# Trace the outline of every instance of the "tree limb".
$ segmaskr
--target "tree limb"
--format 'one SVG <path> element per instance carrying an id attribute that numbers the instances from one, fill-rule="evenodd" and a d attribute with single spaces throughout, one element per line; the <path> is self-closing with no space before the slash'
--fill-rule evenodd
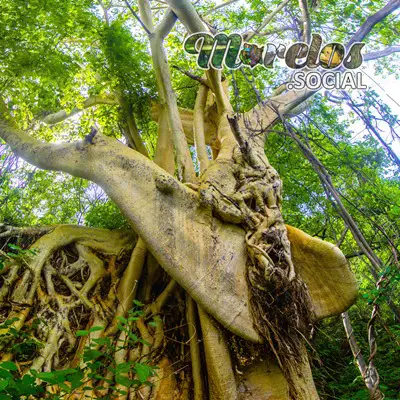
<path id="1" fill-rule="evenodd" d="M 175 13 L 178 17 L 189 33 L 203 32 L 207 32 L 210 30 L 198 14 L 192 3 L 187 0 L 167 0 L 168 4 L 172 7 Z M 221 113 L 230 108 L 225 94 L 221 84 L 221 72 L 217 70 L 211 69 L 206 72 L 206 73 L 214 94 L 215 94 L 219 112 Z"/>
<path id="2" fill-rule="evenodd" d="M 311 23 L 307 0 L 299 0 L 299 6 L 302 13 L 302 19 L 303 29 L 302 38 L 306 43 L 310 43 L 311 39 Z"/>
<path id="3" fill-rule="evenodd" d="M 172 67 L 190 78 L 197 81 L 198 82 L 211 89 L 210 85 L 209 84 L 205 78 L 198 76 L 193 74 L 188 71 L 183 70 L 181 67 L 174 65 Z"/>
<path id="4" fill-rule="evenodd" d="M 268 36 L 279 33 L 287 31 L 295 31 L 296 29 L 290 26 L 282 26 L 284 27 L 275 28 L 268 31 L 262 32 L 255 31 L 254 34 L 256 36 L 265 37 L 263 36 Z"/>
<path id="5" fill-rule="evenodd" d="M 167 3 L 170 5 L 181 22 L 185 27 L 189 33 L 204 32 L 208 32 L 209 30 L 206 25 L 202 20 L 191 2 L 187 0 L 167 0 Z"/>
<path id="6" fill-rule="evenodd" d="M 239 0 L 231 0 L 227 1 L 218 5 L 211 9 L 205 12 L 203 15 L 204 16 L 208 15 L 220 9 L 229 5 L 237 2 Z"/>
<path id="7" fill-rule="evenodd" d="M 356 222 L 354 220 L 341 200 L 340 195 L 333 183 L 331 177 L 325 167 L 315 155 L 309 145 L 302 142 L 299 137 L 298 134 L 292 126 L 285 124 L 285 127 L 289 135 L 297 144 L 319 177 L 326 193 L 328 197 L 333 197 L 335 201 L 333 204 L 337 209 L 340 215 L 348 227 L 359 247 L 364 253 L 369 260 L 371 264 L 370 270 L 375 279 L 377 279 L 379 272 L 384 264 L 372 249 Z"/>
<path id="8" fill-rule="evenodd" d="M 6 237 L 25 236 L 33 236 L 47 233 L 50 231 L 56 229 L 57 225 L 38 226 L 28 227 L 16 227 L 0 223 L 0 238 Z"/>
<path id="9" fill-rule="evenodd" d="M 103 0 L 98 0 L 99 5 L 103 12 L 104 18 L 107 26 L 108 24 L 109 26 L 109 22 L 108 9 L 104 4 L 102 1 Z"/>
<path id="10" fill-rule="evenodd" d="M 366 61 L 374 60 L 389 56 L 395 53 L 400 52 L 400 45 L 394 45 L 396 46 L 392 46 L 385 48 L 385 49 L 369 53 L 363 56 L 363 60 Z"/>
<path id="11" fill-rule="evenodd" d="M 168 9 L 163 19 L 159 24 L 156 29 L 156 34 L 163 39 L 169 34 L 175 24 L 177 20 L 177 15 L 173 12 L 172 8 L 168 8 Z"/>
<path id="12" fill-rule="evenodd" d="M 182 122 L 180 118 L 176 97 L 172 85 L 169 66 L 163 43 L 163 38 L 158 35 L 149 35 L 152 59 L 154 67 L 157 82 L 158 92 L 161 104 L 167 112 L 169 128 L 172 133 L 172 138 L 174 146 L 176 163 L 178 170 L 178 176 L 181 181 L 188 182 L 194 181 L 196 177 L 187 141 L 185 136 Z M 140 14 L 144 21 L 153 29 L 152 17 L 149 0 L 139 0 L 139 7 Z"/>
<path id="13" fill-rule="evenodd" d="M 82 108 L 77 108 L 73 109 L 69 114 L 64 110 L 59 111 L 55 113 L 47 115 L 40 120 L 47 124 L 52 125 L 56 124 L 65 120 L 83 111 L 88 108 L 98 105 L 106 104 L 107 105 L 114 105 L 118 104 L 116 99 L 114 97 L 92 96 L 84 101 Z"/>
<path id="14" fill-rule="evenodd" d="M 200 163 L 200 172 L 202 173 L 208 167 L 209 161 L 207 154 L 206 147 L 204 129 L 204 119 L 205 109 L 209 88 L 203 85 L 200 85 L 196 99 L 194 110 L 194 122 L 193 126 L 196 148 L 197 157 Z"/>
<path id="15" fill-rule="evenodd" d="M 397 9 L 400 7 L 400 0 L 390 0 L 383 8 L 374 14 L 368 17 L 366 21 L 353 36 L 350 40 L 347 45 L 348 49 L 353 44 L 357 42 L 362 42 L 365 37 L 369 34 L 374 27 L 376 25 Z"/>
<path id="16" fill-rule="evenodd" d="M 267 16 L 261 24 L 255 31 L 251 32 L 246 32 L 243 36 L 244 40 L 248 41 L 252 39 L 256 34 L 265 28 L 280 11 L 288 4 L 290 0 L 284 0 L 276 9 Z"/>
<path id="17" fill-rule="evenodd" d="M 195 303 L 188 293 L 186 293 L 186 316 L 188 325 L 188 329 L 190 344 L 190 351 L 191 357 L 192 369 L 194 392 L 194 400 L 203 400 L 205 396 L 205 390 L 202 376 L 201 359 L 201 351 L 200 344 L 199 335 L 197 331 L 197 309 Z"/>
<path id="18" fill-rule="evenodd" d="M 86 139 L 84 141 L 72 143 L 44 143 L 35 139 L 23 131 L 19 129 L 17 125 L 8 112 L 6 104 L 0 98 L 0 138 L 4 139 L 10 146 L 13 152 L 24 159 L 28 162 L 42 169 L 62 171 L 69 173 L 75 176 L 80 176 L 85 177 L 90 173 L 91 159 L 85 159 L 85 149 L 89 143 Z"/>
<path id="19" fill-rule="evenodd" d="M 146 26 L 146 25 L 140 18 L 137 14 L 132 8 L 127 0 L 124 0 L 125 3 L 132 14 L 140 24 L 147 34 L 149 35 L 152 33 L 150 28 Z"/>
<path id="20" fill-rule="evenodd" d="M 119 95 L 118 99 L 122 109 L 125 115 L 126 121 L 126 132 L 125 136 L 130 146 L 145 156 L 150 157 L 140 135 L 133 112 L 132 107 L 129 103 L 124 97 L 123 95 Z"/>
<path id="21" fill-rule="evenodd" d="M 348 341 L 355 360 L 363 380 L 365 380 L 365 377 L 367 366 L 360 348 L 356 340 L 353 329 L 348 312 L 344 312 L 341 316 Z"/>

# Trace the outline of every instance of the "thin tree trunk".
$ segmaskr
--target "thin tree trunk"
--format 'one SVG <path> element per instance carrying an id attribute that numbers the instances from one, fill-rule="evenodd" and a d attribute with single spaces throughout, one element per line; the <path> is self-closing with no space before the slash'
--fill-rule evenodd
<path id="1" fill-rule="evenodd" d="M 365 384 L 370 394 L 370 398 L 374 400 L 383 399 L 384 397 L 379 389 L 379 381 L 379 377 L 376 370 L 374 366 L 369 368 L 366 363 L 359 346 L 354 335 L 354 331 L 349 317 L 348 312 L 343 312 L 342 317 L 343 323 L 347 338 L 353 355 L 359 370 Z M 370 378 L 372 377 L 378 378 L 378 379 L 374 381 Z"/>

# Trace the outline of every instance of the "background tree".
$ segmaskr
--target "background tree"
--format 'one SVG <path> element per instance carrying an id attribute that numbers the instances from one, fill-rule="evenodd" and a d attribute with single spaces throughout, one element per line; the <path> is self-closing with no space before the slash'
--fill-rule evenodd
<path id="1" fill-rule="evenodd" d="M 282 68 L 199 71 L 183 52 L 182 42 L 189 33 L 209 31 L 242 32 L 247 41 L 309 41 L 311 31 L 323 34 L 326 42 L 368 42 L 366 60 L 379 60 L 378 73 L 394 73 L 388 57 L 400 49 L 395 43 L 399 27 L 396 17 L 400 1 L 322 1 L 317 12 L 304 1 L 229 2 L 216 6 L 208 2 L 193 4 L 188 1 L 91 2 L 73 1 L 2 2 L 0 135 L 6 143 L 1 152 L 2 260 L 0 299 L 2 316 L 2 370 L 4 398 L 18 398 L 44 386 L 57 398 L 178 398 L 213 399 L 318 398 L 306 351 L 313 326 L 336 334 L 335 318 L 320 326 L 319 320 L 345 312 L 357 299 L 357 282 L 337 244 L 351 261 L 372 312 L 369 328 L 369 359 L 357 359 L 369 397 L 382 398 L 374 358 L 376 351 L 375 323 L 380 306 L 385 342 L 399 340 L 390 320 L 400 319 L 396 295 L 398 274 L 398 157 L 382 134 L 383 129 L 396 139 L 398 120 L 375 92 L 323 94 L 285 90 L 290 71 Z M 327 384 L 327 374 L 333 375 L 326 366 L 317 371 L 320 396 L 365 395 L 359 382 L 349 395 L 340 384 Z M 362 120 L 371 136 L 353 144 L 351 117 Z M 396 393 L 394 378 L 385 372 L 387 392 Z M 333 344 L 325 360 L 340 359 Z M 312 235 L 283 224 L 283 218 Z M 348 336 L 352 337 L 348 316 L 344 313 Z M 352 110 L 344 115 L 344 103 Z M 368 306 L 361 304 L 363 316 Z"/>

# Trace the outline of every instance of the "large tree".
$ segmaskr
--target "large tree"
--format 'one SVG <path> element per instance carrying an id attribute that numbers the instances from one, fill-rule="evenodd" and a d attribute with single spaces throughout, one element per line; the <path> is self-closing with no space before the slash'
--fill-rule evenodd
<path id="1" fill-rule="evenodd" d="M 116 349 L 113 363 L 144 362 L 158 366 L 157 376 L 150 378 L 154 385 L 128 388 L 119 375 L 133 379 L 140 371 L 107 369 L 110 359 L 96 356 L 104 365 L 104 380 L 100 375 L 92 376 L 69 397 L 74 399 L 82 396 L 142 399 L 318 399 L 305 348 L 314 322 L 346 311 L 357 298 L 357 284 L 344 255 L 336 246 L 283 223 L 282 210 L 282 180 L 265 155 L 266 136 L 276 130 L 297 144 L 318 175 L 328 198 L 332 202 L 369 263 L 372 276 L 377 280 L 384 265 L 343 203 L 328 171 L 302 135 L 300 125 L 290 120 L 314 105 L 315 91 L 290 92 L 284 84 L 287 71 L 242 68 L 238 71 L 201 70 L 183 53 L 183 38 L 195 32 L 240 31 L 248 41 L 267 42 L 269 38 L 310 41 L 312 30 L 347 45 L 373 37 L 366 60 L 382 59 L 400 50 L 394 43 L 396 25 L 385 34 L 383 21 L 400 8 L 400 0 L 374 2 L 322 1 L 317 10 L 305 1 L 251 1 L 248 8 L 233 1 L 215 7 L 209 3 L 194 4 L 187 0 L 116 2 L 83 0 L 22 2 L 2 0 L 0 136 L 17 156 L 40 169 L 64 172 L 99 185 L 123 214 L 131 228 L 111 230 L 69 225 L 56 225 L 34 228 L 3 227 L 2 237 L 30 236 L 31 253 L 16 258 L 9 255 L 1 276 L 2 316 L 9 321 L 2 336 L 29 328 L 43 345 L 21 368 L 21 373 L 85 366 L 81 356 L 86 345 L 101 351 L 106 343 L 103 338 L 128 344 Z M 372 397 L 381 398 L 373 363 L 363 375 Z M 367 115 L 345 92 L 339 97 L 326 94 L 328 101 L 350 103 L 361 115 Z M 183 357 L 185 343 L 190 347 L 191 368 L 174 375 Z M 143 313 L 127 320 L 135 298 L 146 304 Z M 16 358 L 3 339 L 3 362 Z M 381 141 L 395 164 L 399 160 L 386 142 Z M 76 332 L 84 330 L 92 334 L 76 338 Z M 120 321 L 128 321 L 129 330 L 121 329 Z M 128 341 L 130 332 L 141 341 Z M 386 48 L 375 44 L 381 36 Z M 87 196 L 96 189 L 87 185 Z M 13 156 L 6 153 L 9 168 Z M 324 32 L 331 25 L 337 32 Z M 54 392 L 66 390 L 52 386 Z M 38 316 L 43 323 L 33 324 Z"/>

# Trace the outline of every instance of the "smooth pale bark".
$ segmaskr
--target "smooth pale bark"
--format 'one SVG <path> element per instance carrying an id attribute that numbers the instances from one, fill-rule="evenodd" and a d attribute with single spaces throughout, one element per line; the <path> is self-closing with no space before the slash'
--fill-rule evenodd
<path id="1" fill-rule="evenodd" d="M 149 31 L 149 38 L 153 64 L 157 82 L 158 91 L 161 107 L 167 118 L 170 131 L 171 131 L 175 154 L 175 158 L 178 170 L 178 176 L 181 181 L 190 182 L 195 180 L 195 173 L 187 141 L 185 135 L 177 104 L 176 96 L 172 86 L 170 71 L 168 60 L 163 43 L 165 27 L 173 26 L 175 19 L 168 17 L 172 14 L 167 12 L 167 22 L 160 27 L 161 31 L 154 31 L 151 8 L 148 0 L 139 0 L 139 7 L 140 15 Z"/>
<path id="2" fill-rule="evenodd" d="M 223 331 L 220 330 L 217 323 L 199 306 L 199 314 L 203 339 L 208 376 L 209 390 L 209 396 L 210 400 L 233 400 L 237 399 L 237 392 L 235 376 L 233 372 L 233 366 L 227 340 Z"/>
<path id="3" fill-rule="evenodd" d="M 97 96 L 92 96 L 84 101 L 81 108 L 75 108 L 70 112 L 64 111 L 66 110 L 61 110 L 55 113 L 49 114 L 40 119 L 41 121 L 47 124 L 51 125 L 56 124 L 65 120 L 79 113 L 84 110 L 97 105 L 116 105 L 117 101 L 114 97 L 110 96 L 111 97 Z"/>
<path id="4" fill-rule="evenodd" d="M 206 150 L 205 136 L 204 129 L 204 116 L 205 108 L 207 100 L 208 93 L 208 89 L 205 85 L 200 85 L 196 99 L 194 110 L 194 117 L 193 126 L 197 156 L 200 164 L 200 172 L 202 173 L 208 167 L 209 161 Z"/>
<path id="5" fill-rule="evenodd" d="M 238 400 L 294 400 L 289 394 L 289 386 L 280 369 L 271 355 L 266 355 L 265 359 L 257 362 L 246 368 L 242 372 L 242 377 L 238 388 L 239 394 Z M 294 376 L 294 380 L 293 384 L 297 392 L 295 400 L 317 400 L 319 397 L 314 384 L 305 346 L 302 350 L 302 362 L 298 367 Z"/>

